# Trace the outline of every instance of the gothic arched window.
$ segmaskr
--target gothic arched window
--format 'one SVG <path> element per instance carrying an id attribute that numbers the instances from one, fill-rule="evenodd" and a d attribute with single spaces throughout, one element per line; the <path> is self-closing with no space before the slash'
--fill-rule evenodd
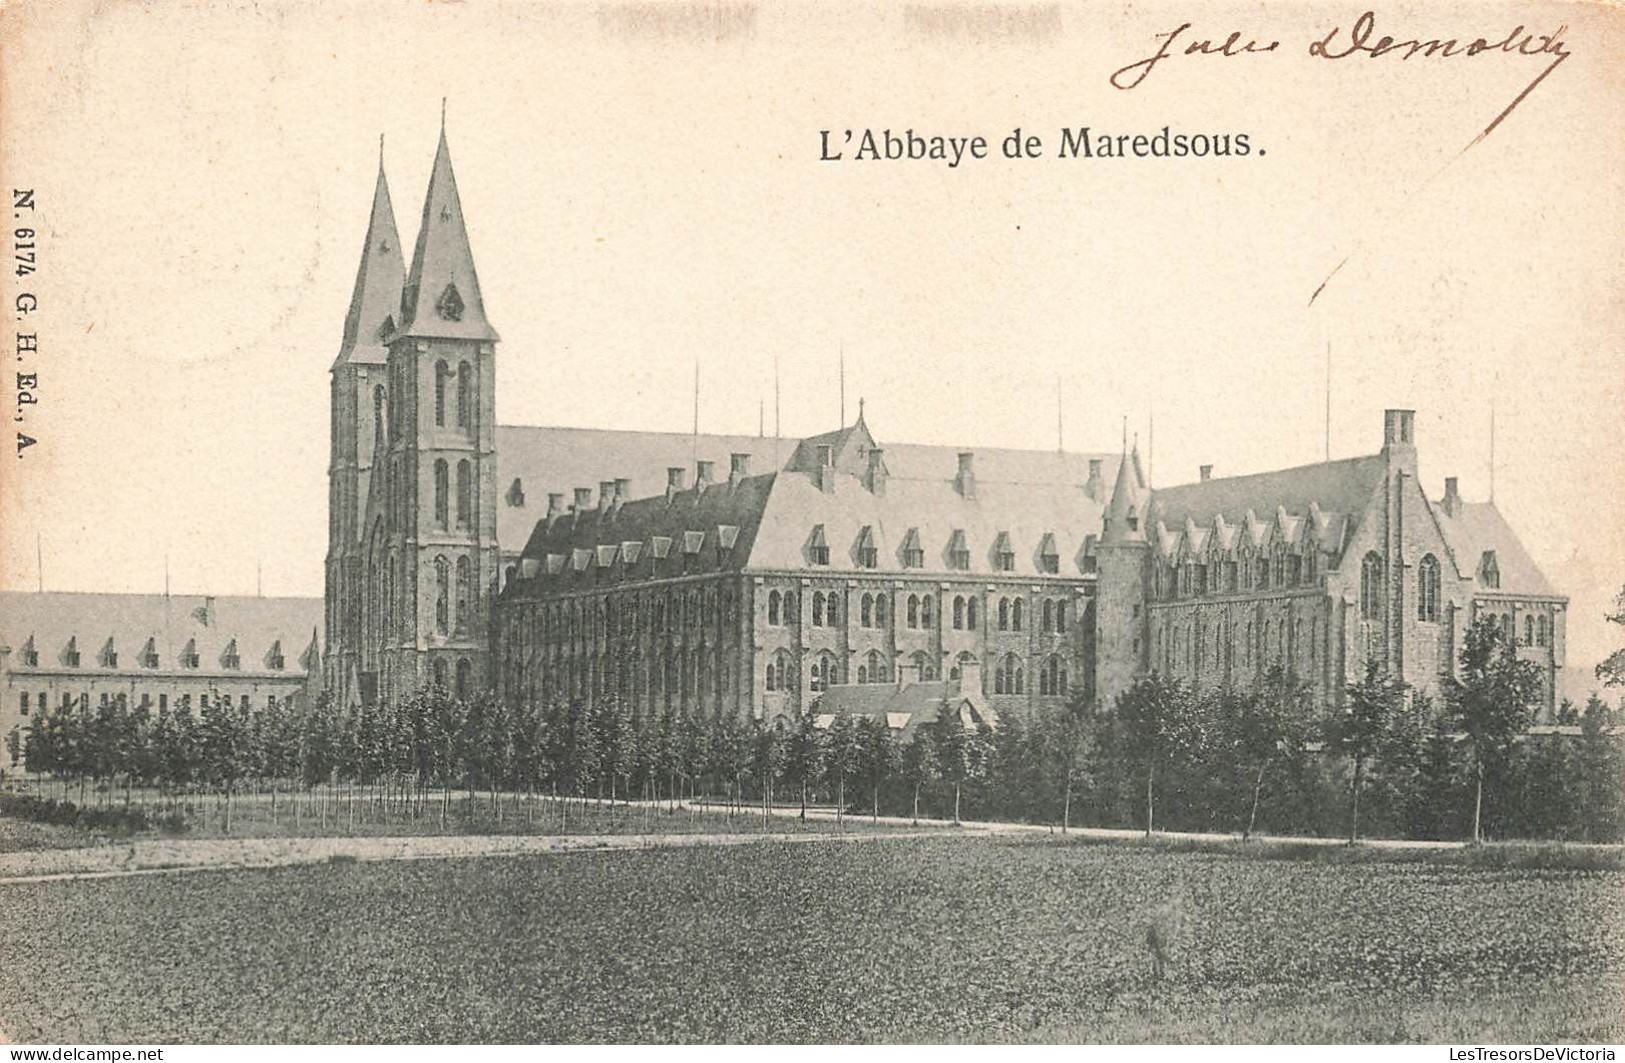
<path id="1" fill-rule="evenodd" d="M 925 651 L 916 651 L 912 656 L 911 661 L 921 681 L 935 680 L 935 668 L 931 657 Z"/>
<path id="2" fill-rule="evenodd" d="M 1055 605 L 1055 631 L 1059 634 L 1065 634 L 1067 631 L 1067 604 L 1065 600 L 1058 600 Z"/>
<path id="3" fill-rule="evenodd" d="M 435 426 L 444 427 L 446 410 L 446 387 L 449 370 L 447 363 L 443 360 L 438 360 L 434 368 L 434 396 Z"/>
<path id="4" fill-rule="evenodd" d="M 434 562 L 436 595 L 435 616 L 436 628 L 439 634 L 444 635 L 448 633 L 449 627 L 450 591 L 450 564 L 444 556 L 438 556 Z"/>
<path id="5" fill-rule="evenodd" d="M 373 390 L 373 418 L 375 447 L 381 447 L 385 441 L 386 424 L 385 391 L 383 385 L 376 385 Z"/>
<path id="6" fill-rule="evenodd" d="M 456 480 L 457 499 L 456 504 L 456 523 L 459 528 L 466 528 L 470 523 L 470 516 L 472 508 L 472 489 L 471 467 L 468 460 L 459 460 L 457 467 Z"/>
<path id="7" fill-rule="evenodd" d="M 873 626 L 873 604 L 874 600 L 871 594 L 866 593 L 861 597 L 860 610 L 860 626 L 867 628 Z"/>
<path id="8" fill-rule="evenodd" d="M 1360 606 L 1362 619 L 1379 619 L 1382 611 L 1383 575 L 1383 563 L 1381 557 L 1374 552 L 1368 552 L 1362 560 L 1360 583 Z"/>
<path id="9" fill-rule="evenodd" d="M 888 668 L 884 659 L 878 651 L 871 650 L 866 657 L 869 680 L 874 683 L 883 683 L 889 681 Z"/>
<path id="10" fill-rule="evenodd" d="M 1012 630 L 1018 632 L 1023 631 L 1024 603 L 1021 598 L 1016 598 L 1013 602 L 1011 612 L 1011 618 Z"/>
<path id="11" fill-rule="evenodd" d="M 457 663 L 456 670 L 456 696 L 461 699 L 466 699 L 470 694 L 472 686 L 472 678 L 473 670 L 471 661 L 467 658 L 460 658 Z"/>
<path id="12" fill-rule="evenodd" d="M 836 594 L 832 592 L 827 597 L 825 602 L 826 608 L 826 617 L 828 625 L 832 627 L 837 626 L 839 622 L 838 615 L 838 599 Z"/>
<path id="13" fill-rule="evenodd" d="M 874 618 L 875 622 L 875 626 L 884 628 L 887 624 L 887 599 L 885 594 L 877 594 L 875 598 Z"/>
<path id="14" fill-rule="evenodd" d="M 471 364 L 465 361 L 459 364 L 457 376 L 457 427 L 465 429 L 472 424 L 473 376 Z"/>
<path id="15" fill-rule="evenodd" d="M 438 527 L 442 530 L 447 529 L 449 510 L 449 476 L 447 462 L 443 459 L 437 459 L 434 464 L 434 518 Z"/>
<path id="16" fill-rule="evenodd" d="M 997 624 L 998 630 L 1003 631 L 1009 630 L 1010 616 L 1010 602 L 1008 598 L 1000 598 L 998 606 L 998 617 Z"/>
<path id="17" fill-rule="evenodd" d="M 910 595 L 907 600 L 906 609 L 906 627 L 913 629 L 919 627 L 919 597 L 916 595 Z"/>
<path id="18" fill-rule="evenodd" d="M 955 630 L 960 630 L 964 628 L 965 612 L 965 599 L 961 596 L 955 596 L 953 603 L 953 618 L 952 625 Z"/>
<path id="19" fill-rule="evenodd" d="M 821 627 L 824 623 L 824 603 L 825 597 L 823 591 L 817 591 L 813 593 L 812 604 L 812 626 Z"/>
<path id="20" fill-rule="evenodd" d="M 822 692 L 835 682 L 835 660 L 832 654 L 824 652 L 813 659 L 810 668 L 810 678 L 809 689 L 813 692 Z"/>
<path id="21" fill-rule="evenodd" d="M 966 599 L 966 628 L 969 630 L 976 630 L 977 626 L 977 615 L 978 611 L 976 598 L 973 596 Z"/>
<path id="22" fill-rule="evenodd" d="M 1418 619 L 1424 621 L 1435 621 L 1439 620 L 1440 569 L 1439 562 L 1433 554 L 1423 556 L 1418 566 Z"/>
<path id="23" fill-rule="evenodd" d="M 928 594 L 921 597 L 921 628 L 930 629 L 933 624 L 933 597 Z"/>
<path id="24" fill-rule="evenodd" d="M 433 664 L 433 681 L 436 688 L 441 691 L 449 690 L 448 675 L 448 668 L 446 660 L 438 657 Z"/>
<path id="25" fill-rule="evenodd" d="M 465 555 L 458 558 L 456 564 L 457 585 L 456 590 L 456 630 L 460 633 L 467 630 L 473 583 L 471 559 Z"/>
<path id="26" fill-rule="evenodd" d="M 781 594 L 776 590 L 772 590 L 768 596 L 767 623 L 773 626 L 778 626 L 781 622 Z"/>

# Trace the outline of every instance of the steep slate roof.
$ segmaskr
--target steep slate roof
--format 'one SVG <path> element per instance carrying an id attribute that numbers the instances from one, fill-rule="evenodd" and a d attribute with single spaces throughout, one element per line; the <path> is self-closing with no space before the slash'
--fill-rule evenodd
<path id="1" fill-rule="evenodd" d="M 664 492 L 667 467 L 684 467 L 687 486 L 693 487 L 696 437 L 691 434 L 553 427 L 497 426 L 496 433 L 498 476 L 497 530 L 500 547 L 507 554 L 522 550 L 539 520 L 547 514 L 547 493 L 562 493 L 568 505 L 575 487 L 593 487 L 607 479 L 629 479 L 631 499 L 645 498 Z M 698 459 L 712 461 L 719 475 L 726 479 L 732 452 L 751 453 L 754 472 L 767 472 L 773 468 L 774 439 L 755 436 L 702 435 L 698 437 Z M 516 478 L 522 483 L 523 505 L 512 505 L 506 496 Z M 788 456 L 795 447 L 791 440 L 777 441 L 782 454 Z"/>
<path id="2" fill-rule="evenodd" d="M 1473 578 L 1475 590 L 1493 593 L 1496 589 L 1488 587 L 1481 582 L 1480 562 L 1484 551 L 1494 551 L 1500 575 L 1500 592 L 1552 596 L 1557 593 L 1493 503 L 1459 502 L 1457 515 L 1453 517 L 1440 502 L 1432 504 L 1435 516 L 1462 572 Z"/>
<path id="3" fill-rule="evenodd" d="M 468 339 L 495 342 L 499 337 L 486 317 L 444 129 L 442 128 L 425 200 L 411 267 L 401 293 L 397 336 Z M 462 307 L 456 318 L 443 313 L 440 306 L 449 286 L 454 286 Z"/>
<path id="4" fill-rule="evenodd" d="M 340 351 L 334 367 L 345 363 L 384 364 L 388 357 L 382 341 L 394 314 L 398 313 L 405 266 L 384 170 L 380 159 L 372 209 L 350 305 L 345 319 Z"/>
<path id="5" fill-rule="evenodd" d="M 804 441 L 759 436 L 674 433 L 559 427 L 497 426 L 498 499 L 497 507 L 498 541 L 505 554 L 520 552 L 547 511 L 547 493 L 561 493 L 568 504 L 576 487 L 593 487 L 608 479 L 629 479 L 629 498 L 640 499 L 664 493 L 667 467 L 683 467 L 687 486 L 694 486 L 696 457 L 713 462 L 717 478 L 726 479 L 731 453 L 749 453 L 752 473 L 764 473 L 779 468 L 811 468 L 817 452 Z M 1090 459 L 1102 460 L 1104 480 L 1116 474 L 1117 456 L 991 448 L 974 450 L 977 483 L 1083 486 L 1088 480 Z M 889 485 L 908 479 L 951 481 L 957 469 L 957 447 L 904 444 L 884 446 Z M 523 504 L 515 505 L 508 498 L 515 478 L 521 482 Z M 861 473 L 865 461 L 853 461 L 847 471 Z M 924 542 L 930 566 L 930 555 L 942 545 Z"/>
<path id="6" fill-rule="evenodd" d="M 298 679 L 307 675 L 307 653 L 319 649 L 324 610 L 322 598 L 203 597 L 138 594 L 0 592 L 0 645 L 11 649 L 6 665 L 13 674 L 64 670 L 91 675 L 152 672 L 156 674 L 179 672 L 189 676 Z M 160 659 L 157 669 L 143 669 L 139 657 L 150 638 Z M 60 656 L 72 638 L 80 655 L 80 667 L 66 670 Z M 181 669 L 179 656 L 190 641 L 200 659 L 197 669 Z M 118 667 L 104 668 L 99 655 L 110 637 L 118 654 Z M 241 668 L 225 669 L 220 659 L 234 640 Z M 38 667 L 24 666 L 21 651 L 31 637 L 38 655 Z M 273 645 L 279 641 L 284 668 L 276 671 L 266 663 Z"/>
<path id="7" fill-rule="evenodd" d="M 932 725 L 940 718 L 945 699 L 950 712 L 958 711 L 967 729 L 982 723 L 997 727 L 997 713 L 980 696 L 972 697 L 963 692 L 960 680 L 950 679 L 941 681 L 831 686 L 814 699 L 811 709 L 820 727 L 829 727 L 836 715 L 847 715 L 886 719 L 901 741 L 910 741 L 920 729 Z"/>
<path id="8" fill-rule="evenodd" d="M 1099 529 L 1102 505 L 1088 496 L 1082 485 L 1057 484 L 1036 488 L 1031 484 L 988 482 L 978 474 L 977 498 L 966 499 L 954 488 L 951 463 L 938 479 L 889 478 L 884 494 L 871 493 L 855 475 L 836 474 L 831 493 L 823 493 L 810 475 L 792 472 L 779 475 L 767 500 L 748 565 L 750 570 L 816 570 L 805 551 L 812 527 L 823 524 L 830 549 L 830 570 L 857 570 L 856 548 L 863 528 L 870 527 L 878 552 L 876 573 L 918 572 L 904 567 L 902 549 L 911 529 L 917 528 L 925 556 L 923 571 L 951 575 L 1057 578 L 1041 571 L 1038 551 L 1046 533 L 1053 533 L 1060 550 L 1060 576 L 1079 576 L 1085 539 Z M 955 532 L 963 530 L 969 550 L 969 572 L 949 569 L 948 551 Z M 1016 558 L 1013 572 L 996 570 L 992 549 L 1001 533 L 1007 533 Z"/>
<path id="9" fill-rule="evenodd" d="M 1162 540 L 1153 542 L 1166 555 L 1215 545 L 1224 550 L 1246 545 L 1258 545 L 1275 537 L 1295 546 L 1308 533 L 1324 547 L 1340 554 L 1351 524 L 1363 514 L 1386 473 L 1386 460 L 1379 454 L 1262 473 L 1215 479 L 1153 491 L 1150 506 L 1150 521 Z"/>
<path id="10" fill-rule="evenodd" d="M 661 537 L 672 541 L 669 564 L 676 565 L 683 554 L 689 554 L 688 571 L 692 573 L 741 569 L 750 551 L 767 494 L 772 489 L 775 473 L 743 478 L 737 485 L 723 480 L 698 489 L 692 487 L 668 499 L 663 495 L 617 503 L 605 509 L 593 508 L 538 522 L 521 556 L 538 564 L 531 566 L 539 576 L 555 571 L 548 557 L 573 560 L 578 552 L 592 556 L 600 568 L 623 563 L 634 554 L 643 565 L 662 555 L 654 540 Z M 597 549 L 602 544 L 616 547 L 611 564 L 605 564 Z"/>

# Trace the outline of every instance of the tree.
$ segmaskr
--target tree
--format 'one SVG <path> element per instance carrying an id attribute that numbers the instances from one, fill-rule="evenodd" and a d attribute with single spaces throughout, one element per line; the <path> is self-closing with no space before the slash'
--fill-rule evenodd
<path id="1" fill-rule="evenodd" d="M 827 754 L 827 734 L 817 723 L 816 716 L 809 710 L 801 713 L 788 728 L 786 734 L 786 768 L 789 778 L 798 785 L 800 797 L 800 818 L 805 820 L 808 800 L 808 791 L 823 775 L 825 758 Z"/>
<path id="2" fill-rule="evenodd" d="M 872 818 L 878 820 L 879 797 L 882 786 L 897 773 L 900 763 L 898 745 L 886 719 L 865 716 L 859 720 L 858 727 L 858 774 L 869 786 L 872 802 Z"/>
<path id="3" fill-rule="evenodd" d="M 1595 671 L 1597 677 L 1603 681 L 1605 687 L 1625 686 L 1625 647 L 1613 652 L 1602 662 L 1597 665 Z M 1625 586 L 1623 586 L 1615 599 L 1612 612 L 1605 615 L 1605 619 L 1611 623 L 1625 626 Z"/>
<path id="4" fill-rule="evenodd" d="M 1513 743 L 1528 730 L 1541 689 L 1540 669 L 1532 662 L 1518 659 L 1516 648 L 1492 618 L 1484 616 L 1469 626 L 1459 660 L 1460 675 L 1445 678 L 1444 688 L 1450 722 L 1460 730 L 1473 753 L 1474 799 L 1472 839 L 1475 845 L 1482 843 L 1482 816 L 1486 771 L 1503 769 Z"/>
<path id="5" fill-rule="evenodd" d="M 860 736 L 854 716 L 844 713 L 838 713 L 832 722 L 829 732 L 825 763 L 826 777 L 835 783 L 838 825 L 844 822 L 845 801 L 844 794 L 846 782 L 855 772 L 858 766 Z"/>
<path id="6" fill-rule="evenodd" d="M 1618 731 L 1620 713 L 1612 710 L 1594 693 L 1589 699 L 1581 719 L 1579 803 L 1579 815 L 1587 840 L 1595 842 L 1618 842 L 1625 833 L 1625 760 Z"/>
<path id="7" fill-rule="evenodd" d="M 928 734 L 916 734 L 915 741 L 934 741 L 942 778 L 953 785 L 954 792 L 953 821 L 957 826 L 961 821 L 961 799 L 964 786 L 983 775 L 989 756 L 991 743 L 988 736 L 968 726 L 957 711 L 951 711 L 945 698 L 937 718 L 932 725 Z"/>
<path id="8" fill-rule="evenodd" d="M 1326 728 L 1326 740 L 1329 751 L 1349 759 L 1353 765 L 1349 799 L 1349 845 L 1355 845 L 1359 834 L 1360 802 L 1368 764 L 1384 747 L 1403 710 L 1407 684 L 1383 673 L 1376 659 L 1368 658 L 1361 681 L 1346 686 L 1346 711 L 1329 719 Z"/>
<path id="9" fill-rule="evenodd" d="M 1168 680 L 1155 673 L 1138 680 L 1118 696 L 1113 710 L 1125 753 L 1144 776 L 1145 831 L 1148 838 L 1154 827 L 1156 781 L 1158 771 L 1166 769 L 1184 741 L 1193 711 L 1191 693 L 1177 680 Z"/>
<path id="10" fill-rule="evenodd" d="M 751 767 L 753 773 L 760 782 L 761 790 L 764 831 L 767 827 L 773 799 L 773 787 L 776 780 L 783 774 L 786 764 L 786 737 L 782 718 L 776 718 L 770 723 L 764 724 L 760 721 L 754 721 L 754 732 L 751 743 L 752 756 Z"/>
<path id="11" fill-rule="evenodd" d="M 1062 779 L 1062 832 L 1066 833 L 1070 826 L 1070 814 L 1075 788 L 1094 786 L 1096 760 L 1099 754 L 1097 730 L 1091 715 L 1091 702 L 1081 692 L 1059 710 L 1057 718 L 1048 722 L 1056 737 L 1054 753 Z"/>
<path id="12" fill-rule="evenodd" d="M 937 744 L 931 732 L 917 731 L 912 741 L 901 750 L 901 767 L 903 778 L 912 789 L 912 817 L 914 824 L 918 825 L 920 796 L 922 788 L 935 782 L 943 776 L 937 753 Z"/>

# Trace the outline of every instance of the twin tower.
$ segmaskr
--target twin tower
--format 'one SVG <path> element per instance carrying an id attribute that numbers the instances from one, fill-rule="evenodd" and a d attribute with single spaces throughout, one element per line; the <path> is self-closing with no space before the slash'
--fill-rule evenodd
<path id="1" fill-rule="evenodd" d="M 381 160 L 365 242 L 338 356 L 331 369 L 331 454 L 329 474 L 329 542 L 325 573 L 326 645 L 323 685 L 343 705 L 393 699 L 432 681 L 466 696 L 486 683 L 491 609 L 499 564 L 496 518 L 495 330 L 487 320 L 445 135 L 442 127 L 409 270 L 405 264 Z"/>

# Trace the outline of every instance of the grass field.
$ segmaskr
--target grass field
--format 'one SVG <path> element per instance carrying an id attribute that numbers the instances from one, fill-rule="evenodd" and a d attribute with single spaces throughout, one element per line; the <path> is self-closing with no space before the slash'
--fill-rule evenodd
<path id="1" fill-rule="evenodd" d="M 1592 1041 L 1625 1037 L 1625 872 L 1486 869 L 1415 862 L 1332 864 L 1152 848 L 1087 845 L 1030 837 L 894 840 L 863 845 L 783 845 L 300 867 L 0 887 L 7 956 L 0 968 L 0 1021 L 17 1040 L 58 1042 L 371 1041 L 1317 1040 Z M 1146 934 L 1150 926 L 1169 944 L 1165 977 L 1153 978 Z"/>
<path id="2" fill-rule="evenodd" d="M 426 803 L 414 814 L 393 806 L 386 813 L 370 795 L 362 794 L 352 801 L 335 799 L 323 814 L 317 801 L 301 799 L 298 812 L 287 799 L 274 803 L 263 795 L 234 801 L 228 832 L 218 799 L 205 797 L 164 803 L 166 811 L 179 812 L 185 828 L 108 829 L 35 822 L 0 813 L 0 853 L 28 850 L 89 847 L 157 837 L 192 839 L 232 838 L 425 836 L 483 834 L 567 834 L 738 833 L 764 829 L 760 807 L 747 804 L 729 814 L 722 803 L 703 810 L 646 803 L 622 804 L 509 795 L 498 815 L 485 794 L 471 798 L 459 792 L 447 803 L 444 823 L 439 800 Z M 894 832 L 898 827 L 884 822 L 872 824 L 866 816 L 847 816 L 839 826 L 825 818 L 800 819 L 790 815 L 774 815 L 765 829 L 775 833 L 826 832 Z"/>

